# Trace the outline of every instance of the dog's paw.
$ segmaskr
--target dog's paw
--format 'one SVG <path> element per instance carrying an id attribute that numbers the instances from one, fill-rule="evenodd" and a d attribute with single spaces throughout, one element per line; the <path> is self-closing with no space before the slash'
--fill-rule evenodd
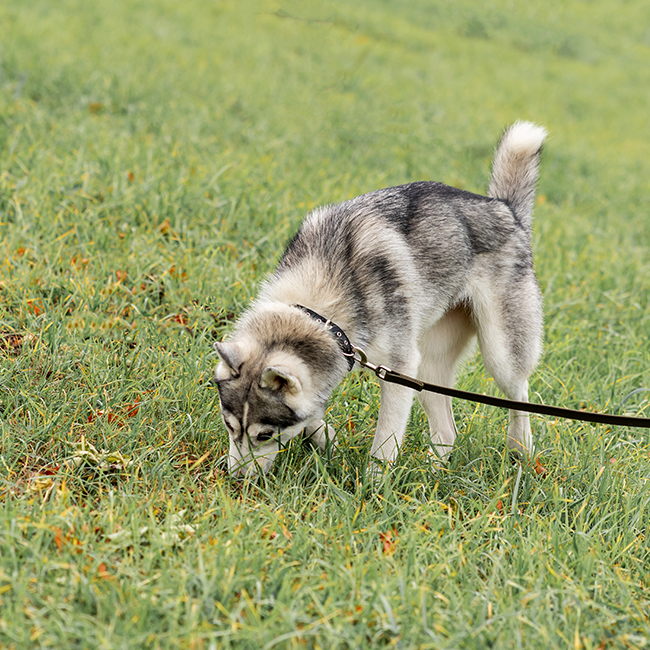
<path id="1" fill-rule="evenodd" d="M 427 468 L 431 471 L 435 473 L 443 470 L 449 457 L 449 453 L 446 453 L 444 457 L 441 457 L 438 452 L 431 449 L 426 451 L 425 463 Z"/>
<path id="2" fill-rule="evenodd" d="M 517 441 L 509 438 L 507 441 L 507 449 L 510 457 L 522 462 L 526 461 L 534 457 L 535 453 L 535 448 L 532 440 L 527 442 L 527 446 Z"/>
<path id="3" fill-rule="evenodd" d="M 322 452 L 324 452 L 328 449 L 335 449 L 338 445 L 336 432 L 334 428 L 328 424 L 326 424 L 321 420 L 305 428 L 304 436 L 305 440 L 316 447 Z"/>
<path id="4" fill-rule="evenodd" d="M 371 456 L 366 469 L 366 478 L 369 485 L 378 486 L 389 474 L 392 467 L 392 463 L 388 461 L 378 459 Z"/>

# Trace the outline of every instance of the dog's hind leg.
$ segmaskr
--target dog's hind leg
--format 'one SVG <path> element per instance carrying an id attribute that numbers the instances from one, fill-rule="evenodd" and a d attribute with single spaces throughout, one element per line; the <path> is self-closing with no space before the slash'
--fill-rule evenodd
<path id="1" fill-rule="evenodd" d="M 508 398 L 517 401 L 528 402 L 528 378 L 535 366 L 541 353 L 542 327 L 541 293 L 531 268 L 529 273 L 521 275 L 507 286 L 501 287 L 495 278 L 474 295 L 474 311 L 477 324 L 479 344 L 485 367 Z M 533 452 L 533 442 L 528 413 L 511 409 L 507 438 L 508 448 L 520 454 L 529 454 Z"/>
<path id="2" fill-rule="evenodd" d="M 449 311 L 420 338 L 420 352 L 422 356 L 417 377 L 422 381 L 452 388 L 455 378 L 455 371 L 458 363 L 467 349 L 476 332 L 468 310 L 464 307 L 458 307 Z M 423 391 L 417 396 L 428 418 L 432 445 L 439 457 L 444 460 L 452 450 L 456 435 L 456 428 L 453 416 L 451 397 Z"/>

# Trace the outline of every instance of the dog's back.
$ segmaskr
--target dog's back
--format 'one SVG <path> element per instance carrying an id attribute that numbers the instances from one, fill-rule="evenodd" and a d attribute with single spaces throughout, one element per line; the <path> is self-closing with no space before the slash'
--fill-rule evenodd
<path id="1" fill-rule="evenodd" d="M 300 229 L 289 244 L 276 271 L 266 285 L 260 298 L 295 303 L 307 302 L 321 309 L 342 326 L 356 342 L 381 355 L 383 362 L 396 364 L 395 355 L 385 355 L 386 326 L 417 335 L 457 304 L 472 301 L 468 291 L 468 277 L 482 268 L 514 267 L 513 273 L 532 273 L 531 232 L 532 199 L 538 172 L 539 151 L 546 131 L 529 123 L 517 123 L 505 133 L 496 152 L 488 196 L 482 196 L 435 182 L 423 181 L 374 191 L 339 204 L 318 208 L 306 217 Z M 399 342 L 392 337 L 391 347 L 400 348 Z"/>

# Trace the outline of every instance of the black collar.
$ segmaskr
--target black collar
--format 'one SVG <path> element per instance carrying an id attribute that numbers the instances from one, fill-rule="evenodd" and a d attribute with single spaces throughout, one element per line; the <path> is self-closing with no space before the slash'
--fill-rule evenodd
<path id="1" fill-rule="evenodd" d="M 351 371 L 355 361 L 353 347 L 348 338 L 342 329 L 330 320 L 325 318 L 309 308 L 297 304 L 293 306 L 309 316 L 317 322 L 323 324 L 333 335 L 343 354 L 346 358 L 348 365 L 348 370 Z"/>

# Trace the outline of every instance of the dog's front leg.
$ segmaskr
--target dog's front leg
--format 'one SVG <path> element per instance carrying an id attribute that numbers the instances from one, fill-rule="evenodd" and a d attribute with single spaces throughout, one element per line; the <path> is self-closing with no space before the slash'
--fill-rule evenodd
<path id="1" fill-rule="evenodd" d="M 376 432 L 370 454 L 376 459 L 390 462 L 395 460 L 402 442 L 409 416 L 414 394 L 412 390 L 398 385 L 380 381 L 381 393 L 381 401 Z"/>
<path id="2" fill-rule="evenodd" d="M 326 451 L 328 444 L 332 447 L 337 447 L 336 433 L 333 427 L 327 424 L 322 420 L 316 420 L 305 427 L 304 438 L 323 452 Z"/>

